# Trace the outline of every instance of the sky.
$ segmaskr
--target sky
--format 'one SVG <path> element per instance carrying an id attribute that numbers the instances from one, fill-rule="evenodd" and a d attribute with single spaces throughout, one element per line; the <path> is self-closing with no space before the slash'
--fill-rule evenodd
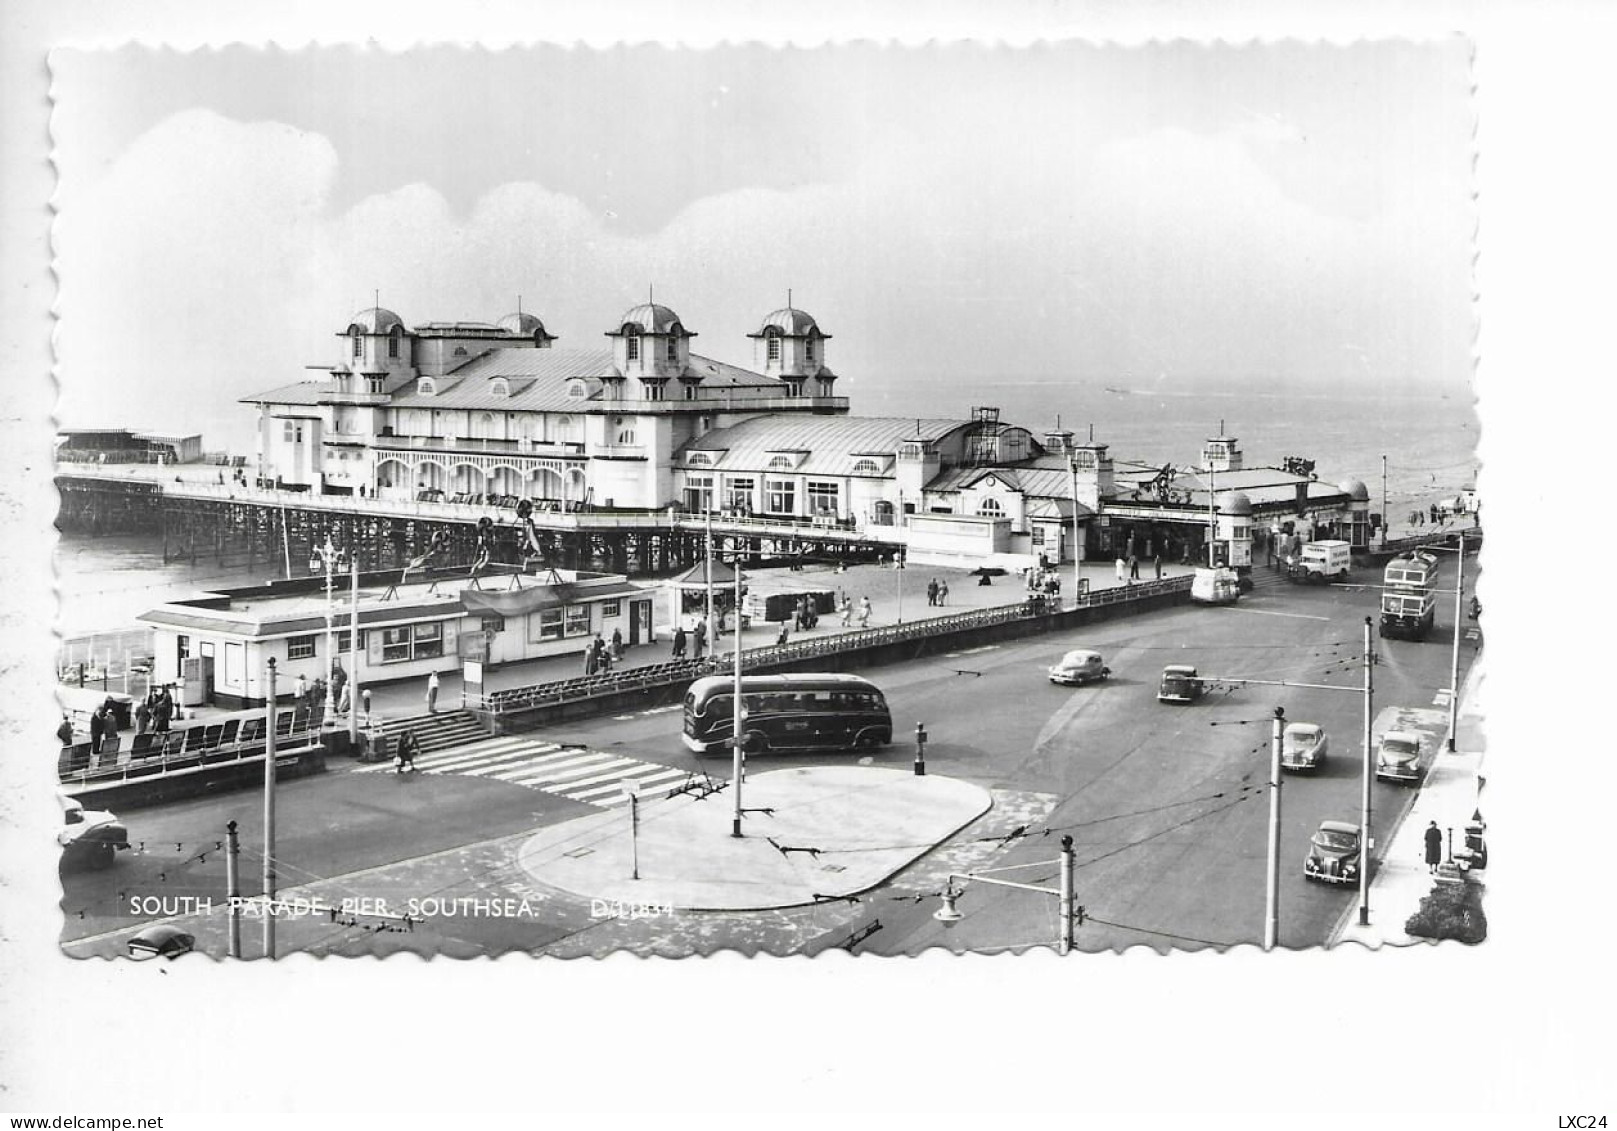
<path id="1" fill-rule="evenodd" d="M 653 293 L 697 333 L 696 352 L 750 366 L 750 332 L 791 294 L 833 336 L 828 355 L 856 412 L 966 412 L 996 380 L 1050 385 L 1053 408 L 1081 417 L 1084 398 L 1104 387 L 1400 393 L 1468 390 L 1472 371 L 1473 209 L 1469 46 L 1460 38 L 1416 43 L 992 47 L 630 48 L 202 50 L 58 50 L 51 55 L 55 152 L 59 419 L 66 426 L 126 425 L 203 433 L 206 447 L 249 448 L 253 415 L 237 398 L 306 377 L 340 359 L 335 335 L 375 296 L 409 322 L 497 319 L 522 305 L 570 346 L 597 347 L 625 310 Z"/>

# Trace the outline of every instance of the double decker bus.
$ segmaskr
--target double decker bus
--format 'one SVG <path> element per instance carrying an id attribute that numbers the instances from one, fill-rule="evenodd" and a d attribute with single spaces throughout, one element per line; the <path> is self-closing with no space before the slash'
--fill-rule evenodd
<path id="1" fill-rule="evenodd" d="M 1434 579 L 1437 563 L 1435 557 L 1429 554 L 1412 553 L 1391 560 L 1385 567 L 1379 633 L 1383 637 L 1423 640 L 1432 629 L 1435 618 L 1435 603 Z"/>
<path id="2" fill-rule="evenodd" d="M 892 742 L 891 716 L 883 693 L 872 683 L 854 674 L 782 674 L 743 676 L 741 682 L 743 746 L 749 752 L 869 751 Z M 685 694 L 682 742 L 695 753 L 704 754 L 728 749 L 733 732 L 734 682 L 731 677 L 711 676 L 696 680 Z"/>

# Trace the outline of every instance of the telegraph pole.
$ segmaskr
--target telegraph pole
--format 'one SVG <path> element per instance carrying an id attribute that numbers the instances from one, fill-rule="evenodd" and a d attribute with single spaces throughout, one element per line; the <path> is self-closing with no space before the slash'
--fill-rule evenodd
<path id="1" fill-rule="evenodd" d="M 272 906 L 276 893 L 274 818 L 275 814 L 274 799 L 276 774 L 275 759 L 276 720 L 276 659 L 272 656 L 268 660 L 268 679 L 266 740 L 264 774 L 264 803 L 263 916 L 263 942 L 265 956 L 273 959 L 275 952 L 275 924 Z"/>
<path id="2" fill-rule="evenodd" d="M 358 552 L 351 553 L 351 606 L 350 643 L 351 671 L 349 679 L 350 702 L 349 721 L 350 749 L 357 752 L 359 745 L 359 718 L 360 690 L 359 671 L 360 665 L 359 642 L 359 575 Z"/>
<path id="3" fill-rule="evenodd" d="M 1368 926 L 1370 921 L 1369 896 L 1369 878 L 1371 853 L 1372 785 L 1373 776 L 1372 759 L 1373 678 L 1373 657 L 1371 641 L 1372 617 L 1364 618 L 1363 641 L 1363 750 L 1359 881 L 1359 926 Z"/>
<path id="4" fill-rule="evenodd" d="M 1282 731 L 1284 720 L 1284 708 L 1275 707 L 1271 741 L 1269 825 L 1264 949 L 1269 952 L 1277 945 L 1279 914 L 1279 892 L 1282 771 L 1281 762 Z"/>
<path id="5" fill-rule="evenodd" d="M 742 819 L 743 815 L 742 784 L 744 769 L 744 758 L 742 728 L 742 660 L 740 644 L 741 558 L 738 550 L 733 563 L 735 579 L 736 611 L 737 615 L 736 630 L 737 636 L 734 656 L 732 730 L 732 782 L 734 793 L 734 807 L 732 837 L 742 838 Z"/>
<path id="6" fill-rule="evenodd" d="M 241 925 L 239 871 L 239 846 L 236 820 L 227 822 L 226 876 L 227 898 L 229 905 L 228 930 L 228 957 L 241 958 Z"/>
<path id="7" fill-rule="evenodd" d="M 715 630 L 714 581 L 713 577 L 714 557 L 714 543 L 712 527 L 712 512 L 710 506 L 706 513 L 706 553 L 704 561 L 706 589 L 706 619 L 703 626 L 704 646 L 711 648 L 711 654 L 716 657 L 718 637 Z"/>

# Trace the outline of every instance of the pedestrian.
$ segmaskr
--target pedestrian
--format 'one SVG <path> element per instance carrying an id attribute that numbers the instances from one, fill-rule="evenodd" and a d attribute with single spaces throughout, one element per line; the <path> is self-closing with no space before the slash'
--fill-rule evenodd
<path id="1" fill-rule="evenodd" d="M 1129 580 L 1136 580 L 1140 578 L 1138 557 L 1132 553 L 1128 556 Z"/>
<path id="2" fill-rule="evenodd" d="M 928 582 L 926 593 L 927 592 L 928 606 L 935 606 L 938 602 L 938 582 L 935 577 Z"/>
<path id="3" fill-rule="evenodd" d="M 415 757 L 419 749 L 417 740 L 412 730 L 406 729 L 400 737 L 397 748 L 396 763 L 396 773 L 402 773 L 406 771 L 417 772 L 415 764 Z"/>
<path id="4" fill-rule="evenodd" d="M 672 658 L 681 660 L 686 657 L 687 635 L 683 626 L 677 626 L 673 636 L 672 649 Z"/>
<path id="5" fill-rule="evenodd" d="M 852 604 L 850 599 L 845 595 L 841 602 L 840 608 L 841 618 L 841 625 L 845 628 L 850 626 L 852 614 Z"/>
<path id="6" fill-rule="evenodd" d="M 611 640 L 611 648 L 614 661 L 621 661 L 623 653 L 624 646 L 622 634 L 620 628 L 614 628 Z"/>
<path id="7" fill-rule="evenodd" d="M 168 688 L 165 686 L 159 689 L 152 711 L 154 733 L 168 733 L 173 715 L 173 701 Z"/>
<path id="8" fill-rule="evenodd" d="M 305 703 L 308 692 L 308 682 L 305 674 L 301 672 L 296 677 L 294 685 L 294 697 L 297 705 L 301 706 Z"/>
<path id="9" fill-rule="evenodd" d="M 789 630 L 786 622 L 782 621 L 777 640 L 777 646 L 785 646 L 789 641 Z"/>
<path id="10" fill-rule="evenodd" d="M 367 687 L 361 691 L 361 706 L 367 725 L 370 724 L 372 708 L 372 701 L 371 690 Z"/>
<path id="11" fill-rule="evenodd" d="M 60 724 L 57 730 L 57 736 L 61 745 L 66 746 L 73 745 L 74 731 L 72 723 L 68 715 L 64 713 Z"/>
<path id="12" fill-rule="evenodd" d="M 938 591 L 938 605 L 942 606 L 946 604 L 949 591 L 949 587 L 946 579 L 940 579 Z"/>
<path id="13" fill-rule="evenodd" d="M 706 646 L 706 622 L 703 618 L 698 620 L 693 632 L 693 659 L 702 660 Z"/>
<path id="14" fill-rule="evenodd" d="M 137 735 L 144 735 L 151 723 L 152 715 L 148 697 L 137 704 L 134 714 Z"/>
<path id="15" fill-rule="evenodd" d="M 105 732 L 107 723 L 105 705 L 99 707 L 91 714 L 90 723 L 90 744 L 92 753 L 99 753 Z"/>
<path id="16" fill-rule="evenodd" d="M 341 702 L 343 692 L 347 683 L 347 674 L 340 660 L 334 660 L 331 675 L 331 693 L 333 697 L 333 702 Z"/>
<path id="17" fill-rule="evenodd" d="M 351 686 L 345 683 L 343 686 L 342 692 L 337 704 L 337 710 L 339 715 L 347 716 L 352 710 L 351 693 Z"/>
<path id="18" fill-rule="evenodd" d="M 426 691 L 426 699 L 428 711 L 432 714 L 436 714 L 436 706 L 440 685 L 438 673 L 434 671 L 429 673 Z"/>
<path id="19" fill-rule="evenodd" d="M 1125 560 L 1122 556 L 1118 556 L 1115 561 L 1115 572 L 1116 580 L 1121 581 L 1126 580 L 1126 564 Z"/>
<path id="20" fill-rule="evenodd" d="M 600 640 L 598 636 L 593 638 L 588 642 L 584 655 L 584 676 L 593 676 L 598 671 L 600 660 Z"/>
<path id="21" fill-rule="evenodd" d="M 859 623 L 861 628 L 867 627 L 872 613 L 872 607 L 868 595 L 861 596 L 859 611 Z"/>
<path id="22" fill-rule="evenodd" d="M 1443 833 L 1434 819 L 1429 824 L 1424 834 L 1425 859 L 1429 873 L 1436 874 L 1441 863 L 1443 855 Z"/>
<path id="23" fill-rule="evenodd" d="M 1162 556 L 1160 552 L 1155 555 L 1153 562 L 1155 573 L 1155 578 L 1159 580 L 1163 577 L 1162 560 Z"/>

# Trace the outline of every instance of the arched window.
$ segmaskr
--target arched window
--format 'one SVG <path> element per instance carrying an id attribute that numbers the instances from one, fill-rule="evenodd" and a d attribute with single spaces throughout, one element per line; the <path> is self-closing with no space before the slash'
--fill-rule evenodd
<path id="1" fill-rule="evenodd" d="M 620 445 L 633 445 L 636 443 L 635 430 L 631 424 L 618 429 L 616 443 Z"/>
<path id="2" fill-rule="evenodd" d="M 359 359 L 362 355 L 362 334 L 360 329 L 357 325 L 350 328 L 352 358 Z"/>
<path id="3" fill-rule="evenodd" d="M 509 397 L 509 384 L 505 378 L 496 378 L 491 382 L 490 391 L 491 395 L 497 397 Z"/>
<path id="4" fill-rule="evenodd" d="M 712 466 L 712 458 L 710 454 L 706 452 L 689 452 L 686 461 L 688 466 L 695 467 L 705 467 Z"/>
<path id="5" fill-rule="evenodd" d="M 881 468 L 875 460 L 865 458 L 856 462 L 852 470 L 853 474 L 862 475 L 881 475 Z"/>
<path id="6" fill-rule="evenodd" d="M 671 335 L 666 339 L 665 354 L 665 359 L 670 362 L 674 362 L 678 360 L 678 340 L 676 336 Z"/>
<path id="7" fill-rule="evenodd" d="M 1004 516 L 1004 510 L 999 500 L 995 498 L 990 497 L 982 499 L 979 503 L 977 512 L 979 516 L 999 518 Z"/>
<path id="8" fill-rule="evenodd" d="M 794 465 L 794 461 L 790 456 L 784 455 L 775 455 L 768 461 L 767 468 L 771 470 L 783 469 L 788 470 L 792 469 Z"/>
<path id="9" fill-rule="evenodd" d="M 631 335 L 626 338 L 626 360 L 633 362 L 639 360 L 640 352 L 640 342 L 638 336 Z"/>
<path id="10" fill-rule="evenodd" d="M 388 354 L 390 359 L 397 359 L 400 355 L 400 346 L 402 338 L 402 327 L 395 325 L 390 332 L 389 339 Z"/>
<path id="11" fill-rule="evenodd" d="M 453 352 L 453 356 L 460 357 L 468 356 L 468 352 L 464 346 L 457 346 Z"/>
<path id="12" fill-rule="evenodd" d="M 772 326 L 766 337 L 767 349 L 767 361 L 778 362 L 781 357 L 781 340 L 778 332 Z"/>
<path id="13" fill-rule="evenodd" d="M 817 335 L 811 335 L 806 339 L 804 347 L 806 360 L 813 363 L 816 359 L 818 339 Z"/>
<path id="14" fill-rule="evenodd" d="M 417 390 L 419 394 L 430 396 L 435 394 L 435 384 L 431 378 L 420 378 L 418 382 Z"/>
<path id="15" fill-rule="evenodd" d="M 575 380 L 569 383 L 567 390 L 567 396 L 572 399 L 583 399 L 587 394 L 587 388 L 584 382 Z"/>

